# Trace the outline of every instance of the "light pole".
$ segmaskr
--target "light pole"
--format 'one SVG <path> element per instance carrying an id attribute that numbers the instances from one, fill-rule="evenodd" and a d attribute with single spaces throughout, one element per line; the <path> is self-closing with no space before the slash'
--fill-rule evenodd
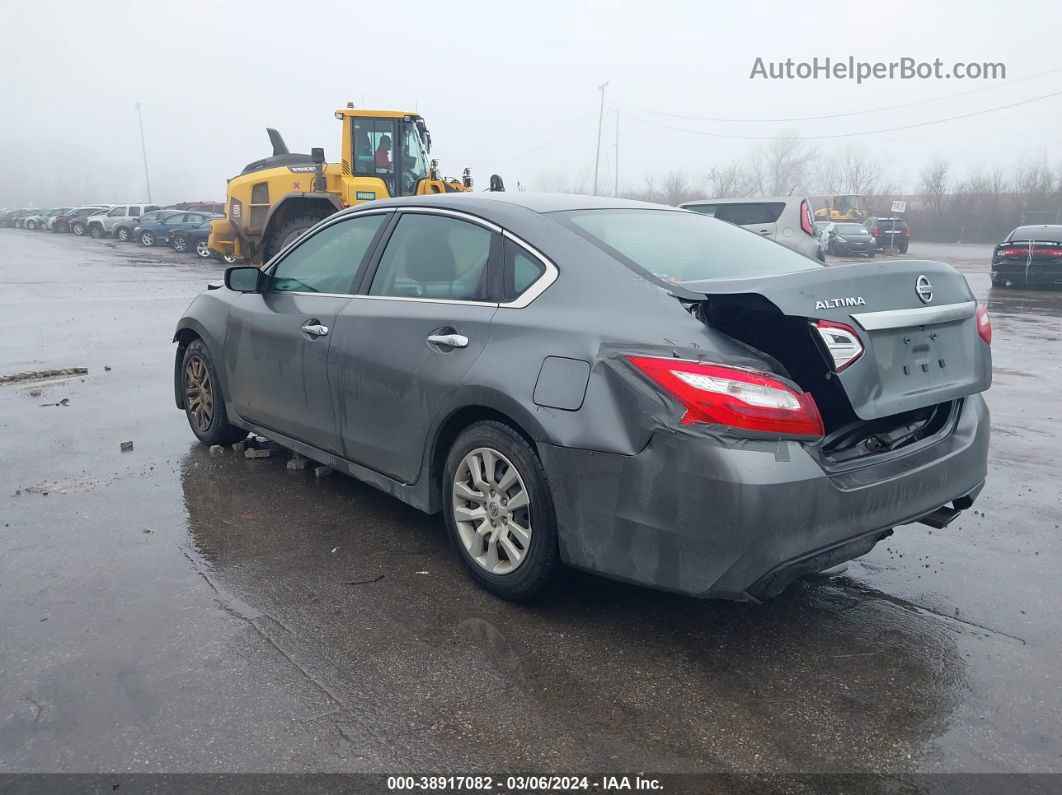
<path id="1" fill-rule="evenodd" d="M 599 124 L 596 153 L 595 158 L 594 183 L 593 194 L 597 196 L 598 190 L 599 165 L 603 120 L 603 116 L 605 92 L 605 88 L 609 83 L 607 81 L 598 86 L 601 93 L 601 97 L 599 117 Z"/>
<path id="2" fill-rule="evenodd" d="M 135 105 L 138 115 L 140 133 L 146 185 L 147 189 L 147 199 L 149 203 L 152 201 L 149 175 L 145 141 L 141 110 L 141 105 L 138 101 Z"/>

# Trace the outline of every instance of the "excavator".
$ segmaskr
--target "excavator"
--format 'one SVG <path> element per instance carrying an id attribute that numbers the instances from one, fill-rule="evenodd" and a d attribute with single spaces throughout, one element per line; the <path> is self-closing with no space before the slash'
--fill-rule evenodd
<path id="1" fill-rule="evenodd" d="M 437 160 L 430 160 L 431 136 L 423 118 L 415 112 L 356 109 L 351 102 L 334 113 L 342 124 L 340 163 L 326 163 L 323 148 L 313 148 L 310 154 L 291 153 L 277 129 L 267 128 L 274 154 L 249 164 L 227 183 L 225 218 L 212 221 L 209 247 L 228 262 L 245 261 L 260 266 L 322 219 L 343 208 L 373 200 L 402 196 L 471 191 L 474 184 L 468 167 L 460 180 L 440 176 Z M 489 190 L 505 190 L 501 177 L 492 174 Z"/>
<path id="2" fill-rule="evenodd" d="M 828 206 L 817 209 L 815 213 L 816 220 L 827 221 L 854 221 L 861 222 L 867 218 L 862 196 L 857 194 L 837 195 L 827 198 Z"/>

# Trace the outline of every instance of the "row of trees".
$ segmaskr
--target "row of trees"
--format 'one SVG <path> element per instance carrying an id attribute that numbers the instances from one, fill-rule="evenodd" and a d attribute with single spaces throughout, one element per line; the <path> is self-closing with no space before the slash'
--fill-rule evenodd
<path id="1" fill-rule="evenodd" d="M 871 214 L 890 215 L 891 202 L 902 195 L 897 183 L 891 181 L 885 163 L 863 148 L 850 144 L 837 149 L 815 148 L 792 132 L 758 148 L 747 157 L 714 167 L 699 176 L 676 170 L 660 177 L 648 175 L 639 189 L 620 192 L 624 197 L 673 204 L 705 197 L 730 198 L 798 194 L 811 196 L 817 208 L 825 203 L 824 197 L 840 194 L 861 194 Z M 1021 159 L 1011 167 L 983 166 L 960 178 L 947 160 L 938 159 L 922 170 L 916 194 L 904 196 L 908 201 L 907 219 L 916 238 L 946 242 L 995 242 L 1015 226 L 1025 223 L 1062 223 L 1062 162 L 1053 167 L 1042 157 Z M 590 193 L 585 176 L 579 185 L 569 187 L 571 192 Z"/>

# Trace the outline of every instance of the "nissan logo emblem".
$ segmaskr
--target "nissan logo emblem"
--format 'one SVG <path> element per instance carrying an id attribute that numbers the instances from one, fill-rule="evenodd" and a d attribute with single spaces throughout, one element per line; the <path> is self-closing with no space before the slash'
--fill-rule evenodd
<path id="1" fill-rule="evenodd" d="M 933 289 L 930 281 L 924 274 L 917 277 L 915 291 L 923 303 L 930 303 L 933 299 Z"/>

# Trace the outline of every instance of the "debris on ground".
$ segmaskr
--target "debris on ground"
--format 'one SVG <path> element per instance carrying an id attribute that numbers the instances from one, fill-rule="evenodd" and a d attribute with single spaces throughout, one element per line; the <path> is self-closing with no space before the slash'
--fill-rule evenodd
<path id="1" fill-rule="evenodd" d="M 219 457 L 224 455 L 224 448 L 220 445 L 216 444 L 209 447 L 209 452 L 212 457 Z"/>
<path id="2" fill-rule="evenodd" d="M 247 444 L 243 441 L 233 443 L 232 450 L 237 453 L 244 452 L 247 448 Z"/>
<path id="3" fill-rule="evenodd" d="M 120 450 L 124 453 L 133 451 L 134 445 L 132 441 L 124 441 L 120 443 Z"/>
<path id="4" fill-rule="evenodd" d="M 287 470 L 305 470 L 309 465 L 309 460 L 297 453 L 287 462 Z"/>
<path id="5" fill-rule="evenodd" d="M 273 450 L 268 448 L 247 448 L 244 454 L 246 459 L 255 459 L 271 457 Z"/>
<path id="6" fill-rule="evenodd" d="M 67 368 L 38 371 L 29 371 L 4 375 L 0 375 L 0 384 L 39 380 L 67 375 L 83 375 L 88 373 L 88 369 L 81 367 L 72 367 Z"/>
<path id="7" fill-rule="evenodd" d="M 41 407 L 47 407 L 60 406 L 64 407 L 69 405 L 71 399 L 67 398 L 64 398 L 59 401 L 55 403 L 40 404 Z"/>
<path id="8" fill-rule="evenodd" d="M 105 372 L 106 371 L 111 371 L 112 368 L 110 366 L 106 365 L 104 367 Z"/>
<path id="9" fill-rule="evenodd" d="M 332 549 L 330 554 L 334 554 L 342 547 L 338 546 L 337 546 Z"/>
<path id="10" fill-rule="evenodd" d="M 418 575 L 428 575 L 429 573 L 428 571 L 424 570 L 422 571 L 416 571 L 415 574 Z"/>
<path id="11" fill-rule="evenodd" d="M 42 394 L 43 390 L 39 389 L 34 389 L 29 392 L 30 397 L 40 397 Z"/>
<path id="12" fill-rule="evenodd" d="M 330 467 L 326 466 L 317 466 L 314 470 L 315 477 L 319 479 L 325 477 L 329 476 L 333 474 L 335 470 Z"/>
<path id="13" fill-rule="evenodd" d="M 345 584 L 350 585 L 354 585 L 371 584 L 382 580 L 385 576 L 383 573 L 374 577 L 366 579 L 356 580 L 346 582 Z"/>

